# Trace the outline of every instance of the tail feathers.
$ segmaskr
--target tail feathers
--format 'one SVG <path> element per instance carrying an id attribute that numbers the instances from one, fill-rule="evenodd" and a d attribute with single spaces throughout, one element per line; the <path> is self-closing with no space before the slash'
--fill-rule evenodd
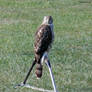
<path id="1" fill-rule="evenodd" d="M 36 72 L 35 72 L 37 77 L 40 78 L 42 77 L 42 71 L 43 69 L 41 64 L 37 63 L 36 68 Z"/>

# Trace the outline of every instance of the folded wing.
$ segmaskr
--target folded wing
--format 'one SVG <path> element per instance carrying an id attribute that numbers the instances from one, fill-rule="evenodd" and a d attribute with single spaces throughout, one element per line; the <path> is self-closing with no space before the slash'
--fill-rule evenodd
<path id="1" fill-rule="evenodd" d="M 51 29 L 49 25 L 41 25 L 38 29 L 35 35 L 35 44 L 34 49 L 36 54 L 42 54 L 49 49 L 50 44 L 51 46 L 52 40 L 52 33 Z"/>

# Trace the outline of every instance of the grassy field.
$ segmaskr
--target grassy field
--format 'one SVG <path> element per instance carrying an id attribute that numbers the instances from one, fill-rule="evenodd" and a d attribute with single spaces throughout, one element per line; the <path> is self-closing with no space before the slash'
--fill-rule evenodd
<path id="1" fill-rule="evenodd" d="M 53 71 L 58 91 L 61 92 L 92 92 L 92 0 L 0 0 L 0 92 L 38 92 L 30 89 L 24 88 L 22 88 L 14 89 L 13 86 L 18 83 L 22 82 L 31 64 L 34 57 L 33 45 L 34 43 L 34 35 L 38 26 L 41 24 L 44 15 L 49 15 L 53 16 L 54 22 L 55 39 L 52 50 L 51 51 L 49 55 L 49 57 L 51 61 Z M 51 81 L 49 75 L 47 67 L 44 64 L 44 68 L 43 77 L 39 80 L 37 80 L 35 76 L 35 67 L 29 78 L 27 82 L 28 83 L 36 86 L 41 87 L 48 89 L 52 89 Z"/>

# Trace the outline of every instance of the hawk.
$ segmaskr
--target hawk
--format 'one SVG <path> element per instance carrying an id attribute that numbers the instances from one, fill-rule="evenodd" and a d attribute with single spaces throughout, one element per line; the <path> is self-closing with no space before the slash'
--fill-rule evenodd
<path id="1" fill-rule="evenodd" d="M 37 32 L 35 34 L 34 50 L 35 55 L 35 59 L 34 59 L 30 68 L 23 82 L 23 83 L 17 85 L 16 87 L 19 86 L 24 86 L 25 85 L 30 74 L 35 64 L 36 64 L 36 74 L 37 78 L 41 78 L 42 76 L 42 72 L 43 68 L 42 65 L 42 61 L 45 60 L 48 55 L 47 55 L 49 51 L 49 49 L 50 49 L 54 39 L 53 24 L 53 20 L 52 16 L 44 16 L 44 18 L 41 25 L 40 26 L 37 30 Z M 56 89 L 54 78 L 52 73 L 51 66 L 49 60 L 46 61 L 48 62 L 45 62 L 47 65 L 48 66 L 51 78 L 54 89 L 55 92 L 57 92 Z M 46 57 L 44 56 L 46 55 Z"/>
<path id="2" fill-rule="evenodd" d="M 35 32 L 35 36 L 34 51 L 35 55 L 36 67 L 36 76 L 39 78 L 41 78 L 42 74 L 42 70 L 43 70 L 41 62 L 41 59 L 44 53 L 47 52 L 47 54 L 52 45 L 54 38 L 53 24 L 53 20 L 52 16 L 44 16 L 42 23 L 39 28 L 38 27 L 36 34 Z"/>
<path id="3" fill-rule="evenodd" d="M 42 23 L 39 28 L 38 28 L 36 33 L 35 34 L 34 50 L 35 55 L 35 59 L 33 61 L 32 65 L 29 70 L 24 80 L 23 84 L 26 84 L 26 82 L 35 64 L 36 64 L 36 73 L 35 71 L 37 78 L 41 78 L 42 76 L 42 71 L 43 69 L 42 64 L 41 60 L 42 62 L 42 58 L 46 52 L 47 53 L 48 53 L 50 48 L 51 48 L 54 38 L 53 25 L 53 20 L 52 16 L 44 16 Z"/>

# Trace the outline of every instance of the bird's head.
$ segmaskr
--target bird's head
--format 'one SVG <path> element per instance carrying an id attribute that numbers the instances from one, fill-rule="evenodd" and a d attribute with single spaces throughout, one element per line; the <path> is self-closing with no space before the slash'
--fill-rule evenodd
<path id="1" fill-rule="evenodd" d="M 52 16 L 44 16 L 42 24 L 53 24 L 53 20 Z"/>

